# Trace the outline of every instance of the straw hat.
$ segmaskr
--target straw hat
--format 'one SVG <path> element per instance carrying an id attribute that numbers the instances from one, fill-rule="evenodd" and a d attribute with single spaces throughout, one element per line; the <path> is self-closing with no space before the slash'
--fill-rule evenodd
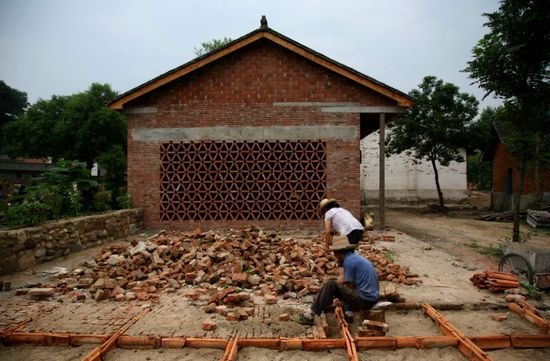
<path id="1" fill-rule="evenodd" d="M 355 249 L 358 245 L 350 244 L 346 236 L 334 236 L 333 239 L 333 243 L 329 248 L 333 251 L 338 251 L 351 250 Z"/>
<path id="2" fill-rule="evenodd" d="M 333 198 L 325 198 L 320 201 L 318 206 L 317 209 L 317 214 L 319 215 L 323 214 L 324 210 L 325 207 L 329 204 L 335 202 L 337 202 L 337 200 Z"/>

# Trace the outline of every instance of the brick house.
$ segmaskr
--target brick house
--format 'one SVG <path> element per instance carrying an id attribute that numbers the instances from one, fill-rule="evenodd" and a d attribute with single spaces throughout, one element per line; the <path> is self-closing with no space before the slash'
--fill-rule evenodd
<path id="1" fill-rule="evenodd" d="M 335 61 L 267 27 L 267 21 L 260 28 L 213 51 L 165 73 L 115 98 L 108 104 L 110 108 L 123 112 L 128 118 L 128 189 L 136 206 L 143 209 L 145 227 L 152 228 L 208 229 L 214 227 L 237 227 L 255 225 L 271 228 L 292 227 L 319 227 L 320 222 L 315 212 L 318 202 L 325 197 L 337 197 L 343 206 L 360 216 L 360 140 L 413 103 L 413 99 L 401 92 Z"/>
<path id="2" fill-rule="evenodd" d="M 519 162 L 512 157 L 503 139 L 505 129 L 494 124 L 492 130 L 492 134 L 493 144 L 492 151 L 485 159 L 490 159 L 492 166 L 492 180 L 491 209 L 498 211 L 502 211 L 511 210 L 513 206 L 513 194 L 517 189 L 519 185 L 520 174 L 519 169 Z M 527 169 L 524 179 L 520 208 L 525 209 L 532 205 L 535 200 L 536 189 L 534 171 L 531 169 Z M 550 169 L 541 169 L 540 177 L 542 185 L 543 197 L 544 201 L 550 201 Z M 550 144 L 550 137 L 547 136 L 547 143 Z"/>

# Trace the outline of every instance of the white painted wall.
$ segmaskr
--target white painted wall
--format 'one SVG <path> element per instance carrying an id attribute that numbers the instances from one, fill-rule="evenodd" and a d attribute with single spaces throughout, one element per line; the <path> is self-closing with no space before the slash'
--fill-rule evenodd
<path id="1" fill-rule="evenodd" d="M 424 161 L 414 165 L 412 158 L 400 153 L 385 159 L 386 176 L 385 180 L 386 190 L 386 200 L 390 203 L 413 203 L 432 202 L 438 199 L 434 173 L 430 162 Z M 374 132 L 361 141 L 361 188 L 363 204 L 370 205 L 378 201 L 379 179 L 379 132 Z M 467 178 L 466 163 L 451 162 L 448 167 L 443 167 L 437 163 L 440 183 L 445 200 L 453 202 L 461 201 L 467 197 Z M 466 158 L 465 150 L 461 150 L 462 156 Z"/>

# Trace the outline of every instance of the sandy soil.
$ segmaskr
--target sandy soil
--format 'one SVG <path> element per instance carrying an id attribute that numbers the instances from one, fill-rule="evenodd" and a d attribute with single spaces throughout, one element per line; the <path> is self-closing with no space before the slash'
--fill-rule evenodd
<path id="1" fill-rule="evenodd" d="M 503 296 L 475 288 L 468 279 L 474 274 L 488 268 L 496 268 L 498 258 L 481 254 L 492 246 L 495 250 L 511 231 L 511 225 L 507 223 L 473 221 L 474 215 L 465 210 L 445 216 L 423 213 L 416 209 L 387 211 L 387 233 L 395 236 L 395 242 L 376 241 L 373 246 L 382 249 L 400 265 L 410 267 L 411 272 L 418 274 L 423 282 L 415 286 L 398 286 L 399 293 L 409 302 L 464 305 L 465 311 L 440 311 L 467 336 L 500 333 L 522 333 L 537 334 L 538 330 L 515 314 L 510 314 L 507 320 L 500 322 L 492 320 L 491 315 L 506 311 Z M 185 295 L 190 289 L 183 288 L 172 294 L 163 294 L 158 304 L 143 302 L 124 303 L 87 301 L 80 303 L 72 303 L 60 298 L 43 301 L 35 301 L 22 297 L 15 297 L 13 292 L 0 292 L 0 329 L 32 316 L 24 331 L 109 333 L 115 331 L 130 318 L 148 307 L 153 309 L 141 317 L 126 333 L 132 335 L 144 335 L 228 338 L 236 332 L 245 337 L 305 337 L 308 331 L 307 327 L 290 322 L 279 321 L 279 314 L 298 312 L 307 308 L 309 304 L 303 300 L 280 300 L 274 305 L 264 305 L 261 297 L 255 298 L 256 306 L 255 316 L 246 321 L 232 322 L 217 314 L 206 314 L 202 309 L 205 300 L 190 301 Z M 220 360 L 224 350 L 183 348 L 179 349 L 128 350 L 114 349 L 107 354 L 106 360 Z M 0 359 L 15 361 L 34 359 L 79 360 L 93 348 L 87 345 L 82 347 L 0 346 Z M 419 336 L 442 335 L 433 321 L 417 310 L 406 311 L 386 311 L 386 320 L 390 327 L 388 336 Z M 407 349 L 395 350 L 367 350 L 359 352 L 360 360 L 433 360 L 452 361 L 465 359 L 456 348 L 439 348 L 426 350 Z M 238 351 L 238 360 L 322 360 L 331 361 L 348 359 L 344 350 L 334 350 L 319 352 L 293 351 L 278 351 L 244 347 Z M 76 267 L 99 252 L 99 248 L 84 251 L 53 263 L 45 264 L 28 271 L 3 277 L 12 282 L 14 289 L 27 283 L 47 280 L 53 267 Z M 534 361 L 550 360 L 550 349 L 534 350 L 505 349 L 487 353 L 495 360 L 515 360 L 528 359 Z M 524 226 L 522 232 L 530 232 L 528 241 L 541 247 L 550 248 L 550 233 L 532 230 Z M 333 315 L 327 315 L 330 328 L 329 337 L 340 337 Z M 203 331 L 201 325 L 208 320 L 219 325 L 215 331 Z M 308 238 L 315 234 L 299 231 L 288 231 L 297 238 Z M 354 322 L 350 330 L 355 334 L 358 322 Z M 371 231 L 370 236 L 380 235 L 381 231 Z M 547 296 L 543 301 L 550 306 Z M 150 233 L 140 236 L 148 237 Z"/>

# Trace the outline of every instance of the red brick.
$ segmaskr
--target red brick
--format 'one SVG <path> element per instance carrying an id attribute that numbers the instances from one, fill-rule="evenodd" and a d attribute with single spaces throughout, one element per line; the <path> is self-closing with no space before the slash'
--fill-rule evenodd
<path id="1" fill-rule="evenodd" d="M 210 322 L 203 322 L 202 325 L 202 329 L 206 331 L 212 331 L 216 329 L 217 327 L 218 326 L 214 323 Z"/>

